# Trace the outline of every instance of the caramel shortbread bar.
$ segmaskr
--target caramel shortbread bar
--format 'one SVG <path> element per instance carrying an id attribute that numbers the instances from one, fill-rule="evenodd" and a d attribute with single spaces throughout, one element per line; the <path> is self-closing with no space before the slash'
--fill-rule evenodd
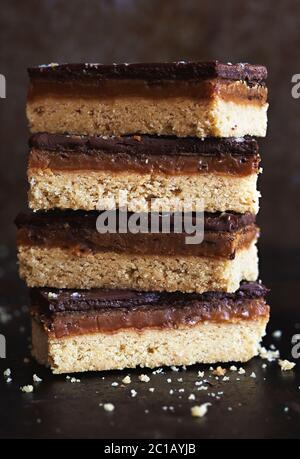
<path id="1" fill-rule="evenodd" d="M 32 133 L 40 132 L 94 135 L 122 135 L 139 134 L 208 137 L 241 137 L 246 135 L 265 136 L 267 124 L 267 90 L 265 84 L 267 73 L 266 68 L 260 65 L 223 63 L 214 62 L 189 62 L 105 65 L 97 64 L 51 64 L 29 69 L 30 85 L 27 107 L 27 115 Z"/>
<path id="2" fill-rule="evenodd" d="M 117 228 L 116 232 L 99 233 L 96 228 L 97 212 L 68 212 L 50 211 L 25 214 L 21 214 L 17 219 L 18 233 L 17 237 L 20 274 L 30 287 L 83 288 L 115 288 L 145 290 L 194 292 L 217 291 L 233 292 L 238 289 L 242 280 L 255 281 L 258 275 L 258 265 L 256 245 L 258 231 L 253 214 L 236 214 L 232 213 L 204 214 L 204 240 L 198 244 L 187 244 L 187 235 L 184 231 L 177 233 L 170 224 L 170 232 L 121 233 Z"/>
<path id="3" fill-rule="evenodd" d="M 258 283 L 243 283 L 238 291 L 232 294 L 212 292 L 201 294 L 167 293 L 101 289 L 89 290 L 31 289 L 32 336 L 33 354 L 39 362 L 50 366 L 54 373 L 62 373 L 133 368 L 137 366 L 152 368 L 165 365 L 188 365 L 198 363 L 210 363 L 235 361 L 244 362 L 256 355 L 269 318 L 269 309 L 265 300 L 266 288 Z"/>
<path id="4" fill-rule="evenodd" d="M 92 136 L 81 136 L 41 133 L 31 136 L 28 172 L 29 188 L 29 205 L 33 210 L 63 209 L 104 210 L 113 205 L 117 208 L 123 204 L 120 200 L 120 190 L 126 191 L 126 203 L 129 211 L 150 211 L 152 206 L 158 206 L 163 210 L 176 209 L 186 203 L 191 204 L 192 210 L 196 210 L 196 204 L 202 200 L 205 212 L 229 211 L 258 213 L 258 194 L 256 186 L 260 159 L 257 142 L 252 138 L 190 138 L 134 136 L 107 138 Z"/>

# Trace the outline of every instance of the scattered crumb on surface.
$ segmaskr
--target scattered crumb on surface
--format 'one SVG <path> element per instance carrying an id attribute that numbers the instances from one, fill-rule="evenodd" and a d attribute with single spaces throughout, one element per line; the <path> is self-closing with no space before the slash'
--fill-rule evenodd
<path id="1" fill-rule="evenodd" d="M 40 383 L 38 382 L 42 382 L 42 380 L 38 375 L 34 374 L 33 375 L 33 382 Z"/>
<path id="2" fill-rule="evenodd" d="M 208 406 L 211 406 L 211 403 L 204 403 L 201 405 L 196 405 L 191 408 L 191 415 L 194 417 L 201 417 L 205 416 L 208 410 Z"/>
<path id="3" fill-rule="evenodd" d="M 27 385 L 20 387 L 21 392 L 25 393 L 29 393 L 33 392 L 34 389 L 32 385 Z"/>
<path id="4" fill-rule="evenodd" d="M 150 387 L 149 390 L 149 392 L 154 392 L 155 390 L 155 388 L 154 387 Z"/>
<path id="5" fill-rule="evenodd" d="M 175 366 L 172 366 L 170 367 L 172 371 L 177 372 L 179 371 L 179 368 Z"/>
<path id="6" fill-rule="evenodd" d="M 138 378 L 141 382 L 146 382 L 147 384 L 150 380 L 150 377 L 144 374 L 141 374 Z"/>
<path id="7" fill-rule="evenodd" d="M 259 356 L 263 359 L 265 359 L 271 362 L 279 358 L 280 356 L 280 354 L 278 350 L 272 351 L 273 350 L 268 350 L 264 347 L 260 346 L 258 350 L 259 352 Z"/>
<path id="8" fill-rule="evenodd" d="M 82 381 L 80 379 L 73 377 L 68 379 L 71 381 L 69 382 L 74 383 L 79 383 Z"/>
<path id="9" fill-rule="evenodd" d="M 230 371 L 237 371 L 238 370 L 236 366 L 232 365 L 230 368 Z"/>
<path id="10" fill-rule="evenodd" d="M 190 400 L 195 400 L 196 398 L 194 394 L 192 393 L 191 393 L 188 398 Z"/>
<path id="11" fill-rule="evenodd" d="M 131 397 L 134 397 L 132 398 L 136 397 L 137 393 L 133 388 L 131 391 Z"/>
<path id="12" fill-rule="evenodd" d="M 4 377 L 8 377 L 11 376 L 11 370 L 12 369 L 8 368 L 3 372 Z"/>
<path id="13" fill-rule="evenodd" d="M 111 385 L 111 386 L 116 387 L 119 385 L 118 382 L 113 382 Z"/>
<path id="14" fill-rule="evenodd" d="M 241 375 L 246 373 L 247 372 L 243 369 L 245 368 L 240 367 L 238 371 L 239 374 Z"/>
<path id="15" fill-rule="evenodd" d="M 125 384 L 130 384 L 131 383 L 131 379 L 129 375 L 128 375 L 122 379 L 122 382 Z"/>
<path id="16" fill-rule="evenodd" d="M 7 377 L 5 381 L 7 383 L 8 383 L 12 382 L 12 378 L 11 377 Z"/>
<path id="17" fill-rule="evenodd" d="M 217 376 L 224 376 L 226 373 L 226 369 L 221 367 L 222 366 L 218 366 L 214 371 L 213 369 L 213 374 Z"/>
<path id="18" fill-rule="evenodd" d="M 198 377 L 202 378 L 203 376 L 204 378 L 204 371 L 198 371 Z"/>
<path id="19" fill-rule="evenodd" d="M 287 360 L 280 360 L 279 358 L 278 362 L 279 366 L 280 366 L 282 371 L 287 371 L 292 370 L 295 366 L 296 364 Z"/>
<path id="20" fill-rule="evenodd" d="M 251 378 L 256 378 L 256 376 L 255 372 L 252 372 L 250 375 Z"/>
<path id="21" fill-rule="evenodd" d="M 111 403 L 105 403 L 103 406 L 104 410 L 108 412 L 112 412 L 115 408 L 115 406 Z"/>

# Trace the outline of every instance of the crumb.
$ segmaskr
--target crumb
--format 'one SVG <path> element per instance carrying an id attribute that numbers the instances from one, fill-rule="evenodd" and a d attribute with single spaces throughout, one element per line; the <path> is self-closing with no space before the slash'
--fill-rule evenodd
<path id="1" fill-rule="evenodd" d="M 243 369 L 245 368 L 240 367 L 238 371 L 239 374 L 241 375 L 246 373 L 247 372 Z"/>
<path id="2" fill-rule="evenodd" d="M 48 292 L 48 298 L 51 299 L 55 299 L 59 296 L 54 292 Z"/>
<path id="3" fill-rule="evenodd" d="M 131 379 L 129 375 L 128 375 L 122 379 L 122 382 L 125 384 L 130 384 L 131 383 Z"/>
<path id="4" fill-rule="evenodd" d="M 150 392 L 154 392 L 155 390 L 155 388 L 154 387 L 150 387 L 149 390 Z"/>
<path id="5" fill-rule="evenodd" d="M 21 392 L 26 393 L 32 393 L 34 389 L 32 385 L 26 385 L 21 387 L 20 388 Z"/>
<path id="6" fill-rule="evenodd" d="M 237 371 L 238 370 L 236 366 L 232 365 L 230 368 L 230 371 Z"/>
<path id="7" fill-rule="evenodd" d="M 171 383 L 172 382 L 171 378 L 168 378 L 167 381 L 167 383 Z"/>
<path id="8" fill-rule="evenodd" d="M 115 408 L 113 404 L 111 403 L 105 403 L 103 406 L 104 410 L 108 412 L 112 412 Z"/>
<path id="9" fill-rule="evenodd" d="M 232 411 L 232 407 L 230 405 L 228 408 L 228 411 Z"/>
<path id="10" fill-rule="evenodd" d="M 280 330 L 276 330 L 272 333 L 272 337 L 276 339 L 280 339 L 282 336 L 282 331 Z"/>
<path id="11" fill-rule="evenodd" d="M 265 359 L 271 362 L 279 358 L 280 354 L 278 350 L 272 351 L 265 348 L 261 346 L 258 350 L 259 350 L 259 356 L 263 359 Z"/>
<path id="12" fill-rule="evenodd" d="M 204 371 L 198 371 L 198 377 L 202 378 L 203 376 L 204 378 Z"/>
<path id="13" fill-rule="evenodd" d="M 192 393 L 191 393 L 188 398 L 188 400 L 195 400 L 196 398 L 194 394 Z"/>
<path id="14" fill-rule="evenodd" d="M 224 376 L 222 380 L 222 381 L 226 382 L 227 381 L 231 379 L 227 376 Z"/>
<path id="15" fill-rule="evenodd" d="M 278 360 L 278 363 L 281 368 L 282 371 L 287 371 L 292 370 L 295 366 L 296 364 L 287 360 Z"/>
<path id="16" fill-rule="evenodd" d="M 35 374 L 33 376 L 33 382 L 37 382 L 36 383 L 42 382 L 42 379 Z"/>
<path id="17" fill-rule="evenodd" d="M 139 141 L 141 141 L 141 136 L 139 135 L 135 135 L 133 136 L 134 140 Z"/>
<path id="18" fill-rule="evenodd" d="M 251 378 L 256 378 L 256 376 L 255 372 L 252 372 L 250 375 Z"/>
<path id="19" fill-rule="evenodd" d="M 202 417 L 206 415 L 208 409 L 209 408 L 207 407 L 212 405 L 209 403 L 203 403 L 202 405 L 194 406 L 191 409 L 191 413 L 193 417 Z"/>
<path id="20" fill-rule="evenodd" d="M 6 379 L 6 383 L 8 383 L 12 382 L 12 378 L 11 377 L 7 377 Z"/>
<path id="21" fill-rule="evenodd" d="M 289 411 L 289 407 L 284 407 L 284 412 L 288 412 Z"/>
<path id="22" fill-rule="evenodd" d="M 157 374 L 162 374 L 163 372 L 163 368 L 158 368 L 158 369 L 153 371 L 152 374 L 156 375 Z"/>
<path id="23" fill-rule="evenodd" d="M 222 366 L 218 366 L 213 372 L 214 375 L 220 376 L 224 376 L 226 373 L 226 369 L 221 367 Z"/>
<path id="24" fill-rule="evenodd" d="M 212 366 L 210 367 L 209 368 L 210 371 L 214 371 L 214 369 Z"/>
<path id="25" fill-rule="evenodd" d="M 172 389 L 170 389 L 169 394 L 173 395 L 174 394 L 174 390 Z"/>
<path id="26" fill-rule="evenodd" d="M 184 388 L 180 388 L 178 391 L 178 392 L 182 393 L 186 390 Z"/>
<path id="27" fill-rule="evenodd" d="M 11 376 L 11 370 L 12 369 L 8 368 L 3 372 L 4 377 L 8 377 Z"/>
<path id="28" fill-rule="evenodd" d="M 172 371 L 177 372 L 179 371 L 179 368 L 175 366 L 172 366 L 170 367 Z"/>
<path id="29" fill-rule="evenodd" d="M 111 386 L 116 387 L 119 385 L 118 382 L 113 382 L 111 385 Z"/>
<path id="30" fill-rule="evenodd" d="M 133 398 L 136 397 L 137 393 L 133 388 L 131 391 L 131 395 Z"/>
<path id="31" fill-rule="evenodd" d="M 263 363 L 265 364 L 262 364 L 262 368 L 264 369 L 267 368 L 267 364 Z"/>
<path id="32" fill-rule="evenodd" d="M 150 377 L 144 374 L 140 375 L 138 378 L 140 381 L 148 383 L 150 381 Z"/>
<path id="33" fill-rule="evenodd" d="M 71 383 L 80 383 L 81 381 L 81 380 L 74 377 L 71 378 L 69 377 Z"/>

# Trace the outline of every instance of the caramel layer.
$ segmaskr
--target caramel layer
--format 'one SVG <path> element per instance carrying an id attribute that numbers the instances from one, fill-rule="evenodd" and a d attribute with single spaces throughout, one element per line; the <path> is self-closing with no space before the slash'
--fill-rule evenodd
<path id="1" fill-rule="evenodd" d="M 190 99 L 197 101 L 204 100 L 212 100 L 216 98 L 237 103 L 247 103 L 262 105 L 266 104 L 268 94 L 267 89 L 264 85 L 254 83 L 250 85 L 245 81 L 240 81 L 228 80 L 220 78 L 215 78 L 202 81 L 181 81 L 163 80 L 159 81 L 137 80 L 115 80 L 111 79 L 99 80 L 95 80 L 91 79 L 87 81 L 79 80 L 68 80 L 60 81 L 44 79 L 36 79 L 32 80 L 29 88 L 28 99 L 29 103 L 48 97 L 53 98 L 73 99 L 77 97 L 82 98 L 96 98 L 99 100 L 103 100 L 119 98 L 132 98 L 169 99 L 175 98 Z"/>
<path id="2" fill-rule="evenodd" d="M 45 212 L 31 213 L 26 215 L 21 214 L 16 221 L 18 227 L 17 240 L 18 246 L 38 246 L 48 248 L 58 247 L 71 249 L 75 252 L 110 252 L 140 254 L 152 254 L 174 256 L 179 255 L 212 257 L 233 259 L 237 250 L 248 248 L 253 241 L 258 237 L 259 230 L 255 224 L 255 217 L 251 214 L 240 215 L 232 213 L 220 214 L 206 214 L 204 221 L 204 241 L 200 244 L 186 244 L 186 232 L 175 233 L 171 226 L 171 233 L 140 233 L 134 234 L 130 232 L 124 233 L 119 232 L 100 234 L 96 228 L 97 212 Z"/>
<path id="3" fill-rule="evenodd" d="M 51 337 L 59 339 L 64 337 L 98 332 L 111 333 L 121 329 L 174 328 L 193 326 L 201 322 L 208 321 L 220 323 L 253 320 L 268 316 L 269 308 L 265 303 L 266 288 L 258 283 L 244 282 L 238 291 L 232 294 L 217 292 L 209 292 L 202 294 L 186 294 L 178 292 L 173 293 L 143 292 L 98 289 L 82 291 L 47 289 L 31 289 L 32 314 L 35 320 L 42 323 L 46 331 Z"/>
<path id="4" fill-rule="evenodd" d="M 239 176 L 245 176 L 258 173 L 260 158 L 256 141 L 250 138 L 242 139 L 220 139 L 210 138 L 202 140 L 197 138 L 186 138 L 178 139 L 174 138 L 141 136 L 108 138 L 84 136 L 51 135 L 46 133 L 33 135 L 30 140 L 29 170 L 44 169 L 49 169 L 58 171 L 105 170 L 112 172 L 134 171 L 141 174 L 151 172 L 162 173 L 166 175 L 211 173 Z"/>

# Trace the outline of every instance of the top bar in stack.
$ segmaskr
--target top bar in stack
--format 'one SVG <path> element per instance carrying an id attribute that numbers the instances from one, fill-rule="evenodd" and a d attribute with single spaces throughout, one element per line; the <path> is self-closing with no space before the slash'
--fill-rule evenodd
<path id="1" fill-rule="evenodd" d="M 267 121 L 267 89 L 265 85 L 267 74 L 266 68 L 259 65 L 222 63 L 214 62 L 189 62 L 105 65 L 97 64 L 70 64 L 60 65 L 54 64 L 28 69 L 31 82 L 28 99 L 27 112 L 32 133 L 40 132 L 88 135 L 125 135 L 136 134 L 208 137 L 220 137 L 265 136 Z"/>

